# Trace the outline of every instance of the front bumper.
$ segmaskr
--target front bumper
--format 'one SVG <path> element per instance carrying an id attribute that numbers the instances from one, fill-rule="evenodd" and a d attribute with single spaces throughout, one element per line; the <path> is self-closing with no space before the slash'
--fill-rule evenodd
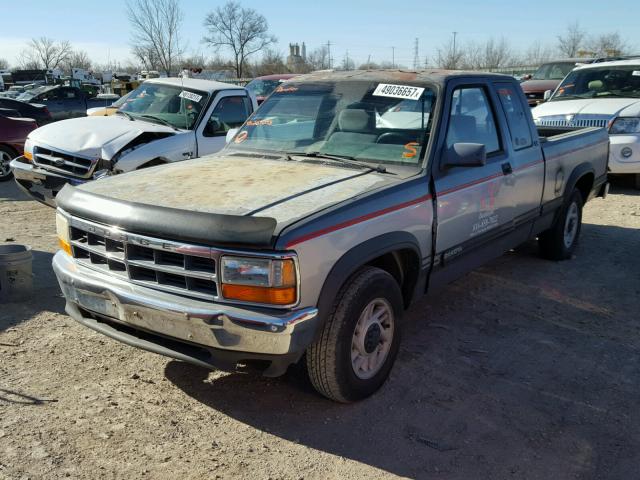
<path id="1" fill-rule="evenodd" d="M 623 135 L 610 135 L 610 152 L 608 168 L 611 174 L 640 174 L 640 134 L 625 134 Z M 626 149 L 630 149 L 631 155 L 627 157 L 622 156 L 622 152 Z"/>
<path id="2" fill-rule="evenodd" d="M 55 197 L 60 190 L 68 183 L 75 185 L 85 184 L 85 180 L 66 176 L 46 170 L 28 161 L 23 157 L 19 157 L 11 161 L 10 165 L 16 181 L 20 188 L 35 199 L 47 205 L 56 208 Z"/>
<path id="3" fill-rule="evenodd" d="M 66 311 L 74 319 L 86 326 L 126 344 L 209 368 L 233 370 L 240 364 L 254 361 L 269 362 L 263 375 L 276 376 L 283 374 L 289 365 L 297 361 L 313 339 L 318 317 L 317 308 L 306 308 L 290 311 L 281 311 L 269 309 L 252 310 L 191 299 L 135 285 L 77 264 L 71 257 L 60 251 L 54 256 L 53 267 L 66 300 Z"/>

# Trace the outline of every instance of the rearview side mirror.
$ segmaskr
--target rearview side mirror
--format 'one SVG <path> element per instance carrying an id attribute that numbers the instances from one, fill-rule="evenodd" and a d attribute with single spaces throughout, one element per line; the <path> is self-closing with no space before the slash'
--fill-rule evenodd
<path id="1" fill-rule="evenodd" d="M 548 101 L 551 97 L 553 92 L 551 91 L 553 90 L 546 90 L 543 97 L 544 101 Z"/>
<path id="2" fill-rule="evenodd" d="M 484 144 L 470 143 L 454 143 L 449 149 L 444 152 L 443 158 L 441 164 L 443 168 L 458 167 L 478 167 L 486 165 L 486 149 Z"/>
<path id="3" fill-rule="evenodd" d="M 239 128 L 233 128 L 229 130 L 226 135 L 226 143 L 230 143 L 233 138 L 239 130 Z"/>

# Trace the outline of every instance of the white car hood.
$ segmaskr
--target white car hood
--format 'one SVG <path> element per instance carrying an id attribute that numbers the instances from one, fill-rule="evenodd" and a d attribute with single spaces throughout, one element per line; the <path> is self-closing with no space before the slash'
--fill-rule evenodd
<path id="1" fill-rule="evenodd" d="M 28 137 L 35 145 L 83 157 L 110 160 L 117 152 L 134 139 L 145 132 L 164 132 L 172 135 L 178 133 L 173 128 L 139 120 L 132 121 L 122 115 L 105 116 L 85 117 L 51 123 L 35 130 Z"/>
<path id="2" fill-rule="evenodd" d="M 619 116 L 637 116 L 640 112 L 640 99 L 630 98 L 597 98 L 593 99 L 559 100 L 544 103 L 532 109 L 533 119 L 551 116 L 562 115 L 582 115 L 605 116 L 612 118 Z"/>

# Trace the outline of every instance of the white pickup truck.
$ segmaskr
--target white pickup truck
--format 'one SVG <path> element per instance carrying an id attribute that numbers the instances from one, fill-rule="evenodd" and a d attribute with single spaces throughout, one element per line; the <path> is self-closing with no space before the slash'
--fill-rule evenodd
<path id="1" fill-rule="evenodd" d="M 531 110 L 537 127 L 563 129 L 568 131 L 586 127 L 607 127 L 610 135 L 610 149 L 608 169 L 611 174 L 634 174 L 636 187 L 640 189 L 640 58 L 635 59 L 585 65 L 576 68 L 564 79 L 553 94 L 547 93 L 549 101 Z"/>
<path id="2" fill-rule="evenodd" d="M 124 105 L 112 116 L 78 118 L 47 125 L 32 132 L 25 141 L 24 156 L 13 161 L 11 165 L 17 184 L 37 200 L 55 207 L 55 197 L 65 184 L 78 185 L 94 179 L 157 165 L 195 158 L 217 152 L 224 147 L 228 130 L 241 126 L 257 106 L 256 98 L 245 88 L 226 83 L 196 79 L 164 78 L 148 80 L 131 94 Z"/>

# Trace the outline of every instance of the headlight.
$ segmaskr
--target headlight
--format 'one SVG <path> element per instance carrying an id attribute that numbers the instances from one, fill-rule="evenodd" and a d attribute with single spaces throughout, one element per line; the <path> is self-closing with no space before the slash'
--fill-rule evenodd
<path id="1" fill-rule="evenodd" d="M 294 259 L 274 259 L 228 256 L 223 256 L 221 262 L 222 295 L 225 299 L 238 300 L 254 303 L 281 305 L 290 305 L 297 302 L 297 277 Z"/>
<path id="2" fill-rule="evenodd" d="M 613 123 L 610 128 L 610 134 L 629 134 L 640 133 L 640 117 L 618 117 Z"/>
<path id="3" fill-rule="evenodd" d="M 72 252 L 70 242 L 69 223 L 66 217 L 65 217 L 60 213 L 56 211 L 56 229 L 58 240 L 59 245 L 61 249 L 67 253 L 68 255 L 72 255 Z"/>
<path id="4" fill-rule="evenodd" d="M 28 161 L 32 162 L 33 160 L 33 142 L 28 138 L 27 138 L 24 145 L 24 156 Z"/>

